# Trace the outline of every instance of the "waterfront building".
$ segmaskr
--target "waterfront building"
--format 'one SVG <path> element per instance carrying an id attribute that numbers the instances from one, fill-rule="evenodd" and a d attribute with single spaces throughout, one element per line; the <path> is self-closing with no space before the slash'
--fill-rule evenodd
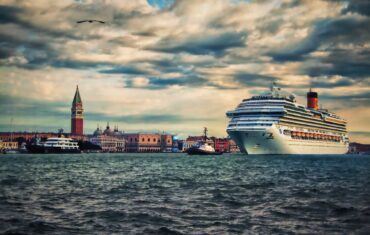
<path id="1" fill-rule="evenodd" d="M 351 154 L 370 154 L 370 144 L 362 144 L 354 142 L 349 144 L 349 151 L 347 151 Z"/>
<path id="2" fill-rule="evenodd" d="M 239 147 L 238 146 L 235 142 L 234 140 L 230 139 L 229 140 L 229 152 L 232 153 L 239 153 L 241 152 Z"/>
<path id="3" fill-rule="evenodd" d="M 221 138 L 211 137 L 211 139 L 213 142 L 213 146 L 216 152 L 228 152 L 230 151 L 229 146 L 229 139 L 227 138 Z"/>
<path id="4" fill-rule="evenodd" d="M 173 135 L 172 140 L 172 150 L 170 151 L 175 152 L 179 152 L 179 140 L 177 135 Z"/>
<path id="5" fill-rule="evenodd" d="M 168 134 L 150 133 L 144 133 L 141 132 L 137 133 L 126 133 L 124 134 L 126 142 L 126 151 L 129 152 L 171 152 L 172 150 L 172 135 Z"/>
<path id="6" fill-rule="evenodd" d="M 111 130 L 109 125 L 109 123 L 104 131 L 103 131 L 98 127 L 94 132 L 93 136 L 90 138 L 90 142 L 97 145 L 101 147 L 103 152 L 124 152 L 125 150 L 125 140 L 123 134 L 123 132 L 118 132 L 118 127 L 114 129 L 114 131 Z"/>
<path id="7" fill-rule="evenodd" d="M 14 141 L 1 141 L 0 139 L 0 152 L 1 152 L 5 150 L 8 150 L 12 149 L 10 150 L 18 149 L 18 142 Z"/>
<path id="8" fill-rule="evenodd" d="M 79 91 L 78 86 L 77 86 L 74 98 L 72 103 L 71 114 L 71 135 L 74 136 L 82 136 L 83 134 L 83 106 L 81 97 Z"/>

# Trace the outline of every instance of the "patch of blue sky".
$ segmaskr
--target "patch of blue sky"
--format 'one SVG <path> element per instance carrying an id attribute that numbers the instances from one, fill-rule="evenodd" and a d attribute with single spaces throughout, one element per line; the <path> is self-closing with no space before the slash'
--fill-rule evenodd
<path id="1" fill-rule="evenodd" d="M 170 7 L 173 3 L 174 5 L 175 0 L 147 0 L 148 3 L 152 6 L 160 9 L 164 9 Z"/>

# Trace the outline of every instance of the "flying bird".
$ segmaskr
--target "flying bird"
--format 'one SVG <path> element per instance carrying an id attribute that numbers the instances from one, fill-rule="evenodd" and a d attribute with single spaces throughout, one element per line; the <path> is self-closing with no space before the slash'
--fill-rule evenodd
<path id="1" fill-rule="evenodd" d="M 75 22 L 78 23 L 78 24 L 81 23 L 89 22 L 88 23 L 98 22 L 104 24 L 106 23 L 104 21 L 89 19 L 91 20 L 83 20 Z"/>

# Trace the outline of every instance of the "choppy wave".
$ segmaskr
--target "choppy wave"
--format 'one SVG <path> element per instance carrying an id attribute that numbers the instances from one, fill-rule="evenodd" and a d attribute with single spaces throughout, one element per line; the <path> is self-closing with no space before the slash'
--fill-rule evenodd
<path id="1" fill-rule="evenodd" d="M 370 157 L 362 156 L 256 156 L 234 155 L 190 157 L 182 154 L 83 154 L 81 155 L 17 155 L 0 157 L 0 233 L 5 234 L 191 234 L 286 234 L 292 233 L 317 234 L 370 234 Z"/>

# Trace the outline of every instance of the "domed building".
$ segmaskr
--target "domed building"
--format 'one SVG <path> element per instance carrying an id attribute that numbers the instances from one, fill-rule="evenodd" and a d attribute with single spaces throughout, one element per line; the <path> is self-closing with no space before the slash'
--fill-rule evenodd
<path id="1" fill-rule="evenodd" d="M 103 134 L 108 136 L 112 136 L 113 132 L 110 128 L 109 123 L 108 123 L 105 130 L 104 130 Z"/>
<path id="2" fill-rule="evenodd" d="M 125 150 L 125 140 L 123 136 L 123 132 L 118 131 L 118 126 L 113 132 L 110 128 L 109 123 L 108 123 L 106 128 L 103 132 L 99 127 L 94 131 L 92 139 L 91 137 L 89 141 L 101 147 L 103 152 L 124 152 Z"/>
<path id="3" fill-rule="evenodd" d="M 93 136 L 98 136 L 103 134 L 102 130 L 99 128 L 99 125 L 95 131 L 94 130 Z"/>

